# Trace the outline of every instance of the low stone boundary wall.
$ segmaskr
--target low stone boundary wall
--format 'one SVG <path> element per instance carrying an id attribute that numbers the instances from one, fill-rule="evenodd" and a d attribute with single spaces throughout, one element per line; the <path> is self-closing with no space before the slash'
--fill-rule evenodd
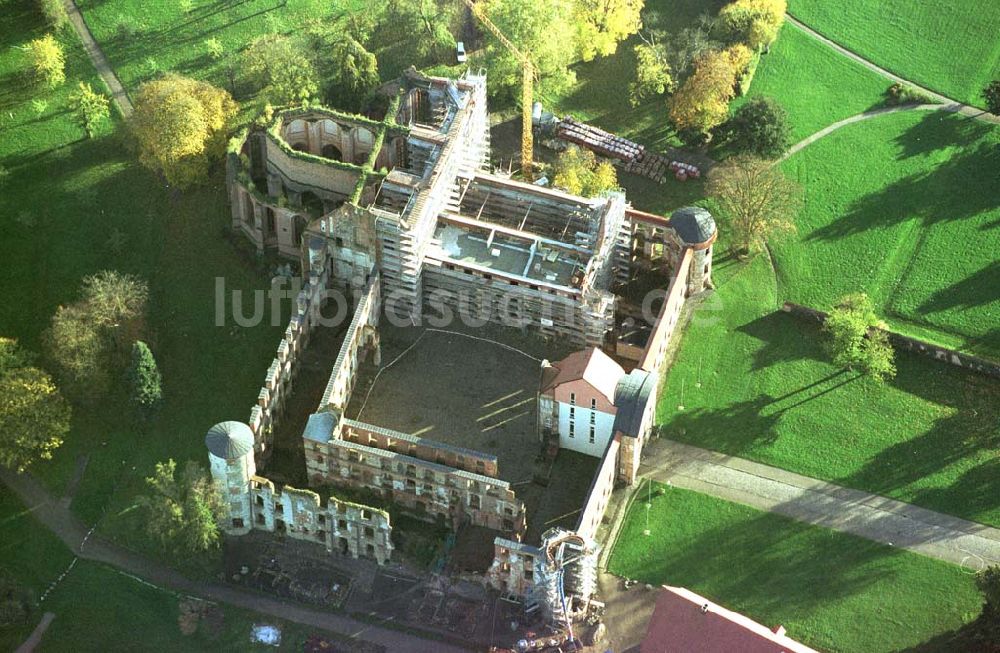
<path id="1" fill-rule="evenodd" d="M 356 378 L 356 373 L 361 360 L 361 351 L 365 344 L 365 329 L 376 327 L 379 319 L 380 303 L 379 274 L 373 270 L 363 294 L 359 299 L 329 380 L 317 410 L 321 412 L 330 408 L 342 412 L 350 398 Z"/>
<path id="2" fill-rule="evenodd" d="M 938 360 L 969 370 L 1000 379 L 1000 363 L 990 361 L 968 354 L 960 352 L 891 331 L 885 330 L 891 342 L 895 347 L 924 354 Z M 827 313 L 813 308 L 789 302 L 785 302 L 782 307 L 783 311 L 796 315 L 810 317 L 822 323 L 827 318 Z"/>

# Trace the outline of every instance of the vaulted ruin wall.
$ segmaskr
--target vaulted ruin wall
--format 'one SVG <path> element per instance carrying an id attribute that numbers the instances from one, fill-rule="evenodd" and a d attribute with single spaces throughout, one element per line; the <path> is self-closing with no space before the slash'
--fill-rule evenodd
<path id="1" fill-rule="evenodd" d="M 678 265 L 675 270 L 660 312 L 646 346 L 640 359 L 638 368 L 658 374 L 664 361 L 670 340 L 678 323 L 681 311 L 687 296 L 687 280 L 695 253 L 690 249 L 686 249 L 683 254 Z"/>
<path id="2" fill-rule="evenodd" d="M 316 412 L 332 409 L 342 413 L 350 399 L 356 379 L 357 370 L 364 357 L 366 346 L 374 345 L 377 351 L 377 326 L 380 314 L 380 295 L 379 274 L 373 270 L 362 294 L 358 297 L 356 306 L 326 388 Z"/>

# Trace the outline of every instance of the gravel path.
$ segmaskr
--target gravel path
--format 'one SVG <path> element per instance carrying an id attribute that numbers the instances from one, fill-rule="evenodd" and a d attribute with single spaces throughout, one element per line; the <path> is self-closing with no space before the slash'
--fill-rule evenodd
<path id="1" fill-rule="evenodd" d="M 311 609 L 218 583 L 191 580 L 168 567 L 117 546 L 92 533 L 55 497 L 50 494 L 36 479 L 26 474 L 17 474 L 0 466 L 0 480 L 15 493 L 41 523 L 63 541 L 69 549 L 82 558 L 103 563 L 126 572 L 159 587 L 224 603 L 298 623 L 385 646 L 388 651 L 404 651 L 418 653 L 456 653 L 465 649 L 440 641 L 433 641 L 407 633 L 365 623 L 340 614 Z"/>
<path id="2" fill-rule="evenodd" d="M 657 481 L 787 516 L 800 521 L 841 531 L 959 565 L 976 573 L 989 565 L 1000 564 L 1000 530 L 898 501 L 821 481 L 755 462 L 667 440 L 660 440 L 649 445 L 640 473 Z"/>
<path id="3" fill-rule="evenodd" d="M 111 91 L 113 100 L 124 118 L 129 118 L 133 112 L 133 106 L 124 88 L 103 52 L 98 45 L 85 22 L 79 9 L 73 0 L 63 0 L 71 24 L 81 40 L 85 50 L 98 72 Z"/>

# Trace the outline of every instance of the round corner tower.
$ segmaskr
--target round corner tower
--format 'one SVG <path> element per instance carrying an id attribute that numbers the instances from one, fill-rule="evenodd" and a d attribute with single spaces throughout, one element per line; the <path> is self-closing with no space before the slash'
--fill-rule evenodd
<path id="1" fill-rule="evenodd" d="M 694 293 L 714 287 L 711 280 L 712 256 L 713 245 L 718 235 L 716 224 L 710 212 L 700 207 L 685 207 L 672 212 L 670 219 L 670 224 L 684 245 L 692 250 L 694 255 L 688 279 L 688 293 Z"/>
<path id="2" fill-rule="evenodd" d="M 230 534 L 246 534 L 252 527 L 252 502 L 250 480 L 256 473 L 254 454 L 254 436 L 249 426 L 239 421 L 226 421 L 215 425 L 206 434 L 205 443 L 209 451 L 210 472 L 213 480 L 221 486 L 226 507 L 222 525 L 224 531 Z"/>

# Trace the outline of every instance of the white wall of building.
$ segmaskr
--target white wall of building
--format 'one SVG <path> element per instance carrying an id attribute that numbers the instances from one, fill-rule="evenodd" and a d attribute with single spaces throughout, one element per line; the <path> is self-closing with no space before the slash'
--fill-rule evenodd
<path id="1" fill-rule="evenodd" d="M 588 407 L 575 406 L 562 402 L 558 402 L 559 420 L 559 435 L 560 447 L 575 451 L 599 458 L 603 456 L 609 440 L 613 434 L 613 427 L 615 415 L 592 410 Z M 594 436 L 593 443 L 590 438 L 591 426 L 591 416 L 593 416 Z M 570 426 L 573 422 L 572 437 Z M 571 421 L 571 408 L 574 416 Z"/>

